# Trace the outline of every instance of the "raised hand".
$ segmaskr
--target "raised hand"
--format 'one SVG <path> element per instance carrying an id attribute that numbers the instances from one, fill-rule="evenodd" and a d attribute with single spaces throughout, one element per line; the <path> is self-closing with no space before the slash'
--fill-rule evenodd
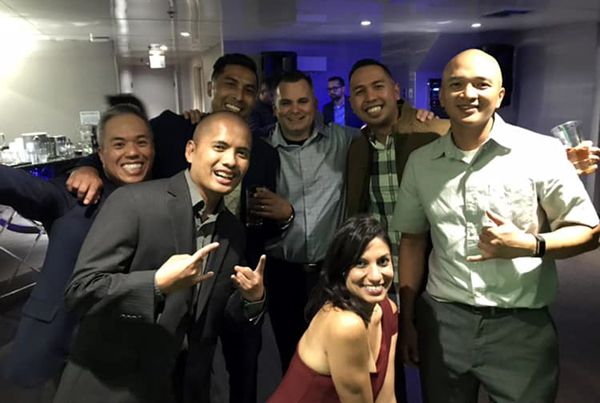
<path id="1" fill-rule="evenodd" d="M 416 114 L 416 119 L 419 121 L 424 123 L 425 122 L 438 117 L 431 111 L 423 109 L 417 109 Z"/>
<path id="2" fill-rule="evenodd" d="M 157 271 L 155 275 L 155 284 L 162 293 L 166 295 L 184 288 L 188 288 L 209 278 L 215 274 L 211 271 L 204 273 L 202 271 L 202 263 L 209 253 L 220 247 L 218 242 L 214 242 L 196 251 L 193 255 L 185 254 L 171 256 Z"/>
<path id="3" fill-rule="evenodd" d="M 186 119 L 190 121 L 190 123 L 194 124 L 194 125 L 199 123 L 202 119 L 208 115 L 208 113 L 205 113 L 200 111 L 196 109 L 191 109 L 193 110 L 184 111 L 182 115 Z"/>
<path id="4" fill-rule="evenodd" d="M 241 293 L 243 298 L 249 301 L 260 301 L 264 296 L 264 283 L 263 285 L 264 270 L 266 263 L 266 256 L 262 254 L 255 270 L 253 270 L 249 267 L 243 266 L 234 266 L 235 273 L 231 277 Z"/>
<path id="5" fill-rule="evenodd" d="M 67 180 L 66 185 L 68 191 L 72 193 L 76 193 L 79 200 L 82 200 L 84 205 L 93 204 L 97 203 L 100 198 L 103 186 L 103 182 L 99 175 L 97 170 L 93 167 L 83 166 L 72 171 Z"/>
<path id="6" fill-rule="evenodd" d="M 486 211 L 487 217 L 491 220 L 494 225 L 483 227 L 480 234 L 478 246 L 481 251 L 481 254 L 467 257 L 467 261 L 473 262 L 484 261 L 489 259 L 498 258 L 510 259 L 519 257 L 532 256 L 535 250 L 536 241 L 534 236 L 519 229 L 513 224 L 507 220 L 491 211 Z"/>

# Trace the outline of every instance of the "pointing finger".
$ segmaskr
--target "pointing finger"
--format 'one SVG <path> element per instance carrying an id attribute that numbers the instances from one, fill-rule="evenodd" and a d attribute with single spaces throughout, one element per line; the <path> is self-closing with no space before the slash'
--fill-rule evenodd
<path id="1" fill-rule="evenodd" d="M 262 277 L 263 277 L 264 271 L 266 264 L 266 255 L 262 254 L 260 258 L 256 268 L 254 271 L 255 273 L 256 274 Z"/>
<path id="2" fill-rule="evenodd" d="M 191 263 L 196 263 L 200 261 L 205 257 L 211 252 L 219 247 L 219 243 L 218 242 L 214 242 L 212 243 L 207 245 L 198 250 L 192 255 L 191 259 L 192 259 Z"/>
<path id="3" fill-rule="evenodd" d="M 506 220 L 502 217 L 499 215 L 495 213 L 490 210 L 486 210 L 486 213 L 487 217 L 491 219 L 495 224 L 499 226 L 505 224 Z"/>

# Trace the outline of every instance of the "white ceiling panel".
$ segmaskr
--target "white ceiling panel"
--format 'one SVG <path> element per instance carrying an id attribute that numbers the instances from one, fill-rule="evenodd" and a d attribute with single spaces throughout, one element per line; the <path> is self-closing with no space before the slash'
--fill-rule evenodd
<path id="1" fill-rule="evenodd" d="M 596 0 L 286 0 L 51 0 L 0 0 L 0 17 L 26 25 L 39 36 L 54 39 L 89 40 L 90 35 L 113 40 L 121 57 L 144 57 L 151 42 L 164 44 L 183 55 L 204 50 L 219 44 L 223 35 L 223 40 L 273 40 L 278 39 L 317 40 L 332 40 L 346 38 L 364 38 L 399 33 L 470 32 L 472 22 L 482 23 L 481 30 L 510 30 L 589 21 L 600 21 L 600 1 Z M 506 18 L 484 18 L 486 14 L 507 10 L 512 12 L 531 11 L 523 15 L 512 15 Z M 360 20 L 371 20 L 371 27 L 360 27 Z M 181 37 L 179 32 L 190 32 L 190 38 Z"/>

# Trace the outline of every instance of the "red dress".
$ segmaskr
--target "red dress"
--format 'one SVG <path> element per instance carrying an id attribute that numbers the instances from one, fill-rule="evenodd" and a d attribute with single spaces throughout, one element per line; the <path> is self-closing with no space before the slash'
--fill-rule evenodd
<path id="1" fill-rule="evenodd" d="M 339 403 L 340 401 L 330 375 L 322 375 L 309 368 L 300 358 L 297 350 L 281 383 L 273 395 L 269 398 L 268 403 Z M 378 395 L 384 383 L 385 377 L 387 372 L 392 336 L 397 333 L 398 327 L 397 316 L 392 310 L 390 302 L 387 298 L 380 304 L 382 311 L 382 337 L 380 350 L 376 363 L 376 372 L 370 374 L 374 401 Z"/>

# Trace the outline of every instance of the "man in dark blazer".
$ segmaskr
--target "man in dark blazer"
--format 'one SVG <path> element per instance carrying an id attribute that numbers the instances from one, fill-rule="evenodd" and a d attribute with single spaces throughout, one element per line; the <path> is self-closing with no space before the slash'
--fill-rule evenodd
<path id="1" fill-rule="evenodd" d="M 352 109 L 349 101 L 345 95 L 345 83 L 342 77 L 336 76 L 328 78 L 328 86 L 327 88 L 331 101 L 323 106 L 322 112 L 325 124 L 335 123 L 341 126 L 345 126 L 359 128 L 364 124 L 356 115 Z"/>
<path id="2" fill-rule="evenodd" d="M 36 284 L 23 308 L 22 316 L 12 346 L 4 362 L 3 375 L 11 382 L 24 387 L 35 387 L 58 377 L 64 366 L 76 323 L 75 317 L 67 311 L 64 302 L 64 290 L 74 268 L 78 253 L 95 216 L 104 200 L 116 186 L 127 183 L 135 183 L 144 180 L 151 170 L 154 153 L 151 130 L 142 112 L 131 105 L 117 105 L 103 114 L 99 127 L 99 137 L 100 153 L 104 168 L 101 175 L 105 190 L 99 204 L 85 206 L 78 201 L 77 197 L 67 192 L 64 183 L 65 177 L 60 177 L 47 181 L 34 177 L 23 170 L 0 165 L 0 203 L 12 206 L 23 216 L 42 222 L 48 234 L 49 242 L 42 268 L 36 279 Z"/>
<path id="3" fill-rule="evenodd" d="M 262 314 L 264 295 L 262 276 L 265 259 L 261 258 L 256 270 L 235 265 L 242 264 L 245 243 L 243 227 L 223 204 L 223 196 L 238 186 L 248 168 L 252 137 L 245 122 L 238 116 L 229 112 L 217 112 L 204 119 L 197 127 L 193 139 L 186 145 L 186 159 L 192 166 L 171 178 L 118 189 L 106 202 L 83 245 L 72 280 L 66 292 L 67 305 L 84 316 L 54 402 L 207 402 L 209 398 L 210 372 L 217 336 L 225 326 L 255 326 Z M 187 357 L 179 355 L 185 348 Z"/>

